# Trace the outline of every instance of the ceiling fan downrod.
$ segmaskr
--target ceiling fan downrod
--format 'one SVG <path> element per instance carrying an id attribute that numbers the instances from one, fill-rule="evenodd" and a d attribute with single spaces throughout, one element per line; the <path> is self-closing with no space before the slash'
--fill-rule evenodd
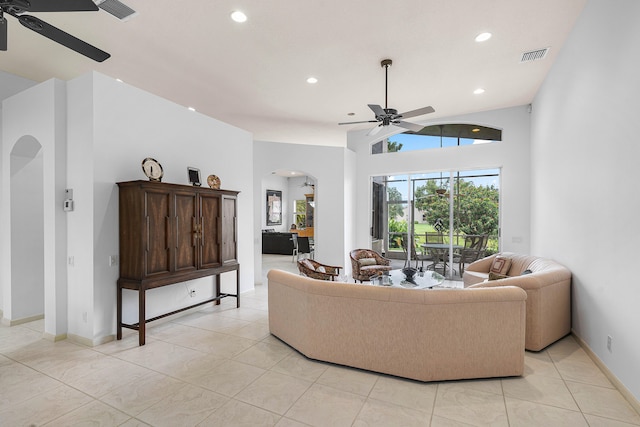
<path id="1" fill-rule="evenodd" d="M 392 64 L 392 60 L 390 59 L 385 59 L 381 61 L 381 67 L 385 68 L 385 111 L 387 110 L 388 106 L 388 69 Z"/>

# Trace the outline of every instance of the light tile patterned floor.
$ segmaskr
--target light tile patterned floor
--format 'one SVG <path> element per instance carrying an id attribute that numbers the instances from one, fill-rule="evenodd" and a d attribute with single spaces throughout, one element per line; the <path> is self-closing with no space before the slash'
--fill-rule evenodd
<path id="1" fill-rule="evenodd" d="M 640 425 L 640 417 L 572 338 L 568 337 L 539 353 L 526 352 L 526 373 L 520 378 L 423 383 L 308 360 L 269 334 L 268 326 L 267 285 L 262 285 L 243 296 L 242 307 L 237 310 L 231 297 L 219 307 L 210 307 L 165 323 L 149 326 L 146 346 L 138 347 L 136 334 L 130 331 L 124 339 L 92 348 L 83 347 L 67 340 L 55 343 L 41 339 L 42 321 L 14 327 L 0 327 L 0 426 L 69 426 L 73 425 L 132 426 L 359 426 L 623 426 Z M 264 270 L 277 267 L 295 272 L 295 265 L 288 256 L 264 256 Z"/>

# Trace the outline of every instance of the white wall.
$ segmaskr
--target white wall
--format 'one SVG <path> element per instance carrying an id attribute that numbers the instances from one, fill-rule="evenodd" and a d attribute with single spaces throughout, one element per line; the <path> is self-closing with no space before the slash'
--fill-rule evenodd
<path id="1" fill-rule="evenodd" d="M 17 142 L 25 137 L 32 138 L 42 146 L 42 175 L 39 184 L 42 188 L 43 206 L 44 296 L 45 336 L 55 338 L 63 337 L 67 330 L 67 283 L 66 258 L 67 247 L 66 232 L 66 216 L 62 208 L 64 197 L 66 158 L 66 99 L 64 82 L 54 79 L 28 89 L 3 101 L 2 118 L 2 164 L 0 168 L 2 179 L 2 204 L 0 208 L 0 229 L 2 236 L 0 256 L 4 267 L 13 265 L 10 242 L 13 230 L 11 228 L 11 201 L 10 154 Z M 9 307 L 11 288 L 20 285 L 13 281 L 11 268 L 3 268 L 0 274 L 0 280 L 4 295 L 3 299 L 4 309 L 3 317 L 12 322 L 14 316 Z"/>
<path id="2" fill-rule="evenodd" d="M 93 315 L 85 323 L 83 310 L 87 310 L 86 300 L 70 311 L 70 330 L 82 331 L 79 335 L 86 337 L 82 324 L 88 323 L 92 329 L 90 337 L 96 342 L 115 333 L 115 314 L 117 267 L 108 266 L 109 255 L 118 255 L 118 191 L 115 182 L 144 179 L 140 164 L 144 157 L 155 157 L 164 167 L 163 182 L 187 184 L 187 166 L 200 168 L 203 181 L 210 173 L 220 176 L 222 188 L 240 191 L 238 198 L 238 256 L 241 267 L 241 293 L 253 288 L 253 255 L 252 246 L 253 204 L 252 139 L 251 134 L 97 73 L 93 73 L 68 82 L 70 111 L 69 128 L 69 153 L 85 152 L 88 157 L 81 161 L 69 162 L 69 186 L 83 190 L 74 194 L 77 206 L 76 215 L 85 207 L 84 218 L 78 218 L 77 225 L 70 215 L 70 252 L 87 257 L 82 262 L 91 266 L 90 270 L 70 279 L 70 288 L 79 289 L 93 284 L 92 307 Z M 213 278 L 209 277 L 150 291 L 147 295 L 147 316 L 151 317 L 205 299 L 213 294 Z M 137 314 L 137 294 L 125 291 L 123 307 L 125 322 L 135 321 Z M 235 272 L 222 274 L 222 287 L 231 291 L 235 289 Z M 89 236 L 84 230 L 88 221 L 93 226 Z M 190 288 L 197 289 L 196 298 L 189 298 Z M 94 125 L 91 130 L 86 128 L 87 120 Z M 92 165 L 87 173 L 87 160 Z"/>
<path id="3" fill-rule="evenodd" d="M 533 252 L 557 259 L 573 271 L 573 329 L 633 394 L 640 399 L 640 342 L 638 338 L 640 287 L 636 282 L 638 261 L 640 194 L 637 187 L 637 164 L 640 154 L 637 123 L 640 112 L 640 82 L 638 78 L 640 34 L 637 18 L 640 14 L 640 2 L 633 0 L 589 0 L 572 33 L 535 99 L 532 116 L 532 218 Z M 612 351 L 606 349 L 607 335 L 612 336 Z"/>
<path id="4" fill-rule="evenodd" d="M 0 70 L 0 101 L 1 101 L 21 92 L 37 84 L 36 82 L 22 77 L 17 76 L 7 72 Z M 0 128 L 2 126 L 0 121 Z"/>
<path id="5" fill-rule="evenodd" d="M 43 202 L 44 198 L 42 186 L 43 180 L 43 158 L 41 146 L 35 139 L 28 137 L 23 137 L 12 150 L 11 157 L 11 248 L 12 253 L 11 275 L 12 279 L 11 306 L 12 322 L 31 318 L 35 316 L 44 315 L 44 209 Z M 31 153 L 20 153 L 20 145 L 30 145 L 25 149 Z"/>
<path id="6" fill-rule="evenodd" d="M 345 174 L 345 170 L 354 170 L 355 162 L 349 154 L 349 150 L 341 147 L 330 147 L 257 141 L 254 145 L 254 159 L 255 217 L 260 218 L 265 207 L 263 181 L 269 182 L 272 172 L 278 169 L 302 171 L 315 179 L 315 226 L 314 230 L 315 258 L 324 264 L 346 266 L 348 259 L 349 237 L 345 233 L 345 224 L 351 224 L 354 220 L 349 209 L 345 209 L 344 193 L 351 190 L 344 190 L 351 182 Z M 254 243 L 256 283 L 261 283 L 261 232 L 262 224 L 256 220 L 253 228 L 255 235 Z M 291 224 L 282 223 L 287 227 Z"/>
<path id="7" fill-rule="evenodd" d="M 357 153 L 357 197 L 356 216 L 360 220 L 356 222 L 356 247 L 370 248 L 371 176 L 442 171 L 501 168 L 501 250 L 528 253 L 530 245 L 529 210 L 530 184 L 530 132 L 528 106 L 516 107 L 447 118 L 422 123 L 428 125 L 447 123 L 472 123 L 502 129 L 502 142 L 427 150 L 369 155 L 371 138 L 366 136 L 367 130 L 349 132 L 348 145 Z M 378 134 L 377 141 L 382 138 Z"/>
<path id="8" fill-rule="evenodd" d="M 3 105 L 2 200 L 0 215 L 3 236 L 11 237 L 10 220 L 9 154 L 16 141 L 25 135 L 32 135 L 43 147 L 43 177 L 42 182 L 44 210 L 45 333 L 57 335 L 66 332 L 89 343 L 100 343 L 115 335 L 115 317 L 117 266 L 108 266 L 109 255 L 118 255 L 118 181 L 146 179 L 141 170 L 141 160 L 149 156 L 159 159 L 165 170 L 164 182 L 187 184 L 187 166 L 200 168 L 204 180 L 210 173 L 221 177 L 222 188 L 240 191 L 238 199 L 238 258 L 241 265 L 241 293 L 253 289 L 253 171 L 252 134 L 96 73 L 89 73 L 67 83 L 55 80 L 44 83 L 5 100 Z M 147 294 L 147 313 L 149 317 L 203 300 L 213 294 L 214 278 L 204 278 L 151 291 Z M 133 323 L 137 316 L 137 295 L 129 290 L 124 297 L 124 321 Z M 65 187 L 74 189 L 75 211 L 68 213 L 62 211 Z M 235 272 L 222 274 L 223 291 L 235 291 Z M 2 265 L 11 265 L 11 247 L 2 238 Z M 2 290 L 13 284 L 10 269 L 2 269 Z M 189 287 L 197 289 L 195 300 L 189 297 Z M 73 266 L 67 266 L 67 256 L 74 258 Z M 47 306 L 56 306 L 60 311 L 47 310 Z"/>

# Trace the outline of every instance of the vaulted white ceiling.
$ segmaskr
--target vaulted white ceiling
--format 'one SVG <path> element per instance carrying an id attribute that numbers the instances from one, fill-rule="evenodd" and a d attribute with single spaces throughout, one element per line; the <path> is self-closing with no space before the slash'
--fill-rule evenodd
<path id="1" fill-rule="evenodd" d="M 400 0 L 393 2 L 377 0 L 325 0 L 321 1 L 285 0 L 188 0 L 179 2 L 163 0 L 127 0 L 123 2 L 139 13 L 125 23 L 104 12 L 36 13 L 31 14 L 110 53 L 112 58 L 98 64 L 23 27 L 9 15 L 8 51 L 0 53 L 0 69 L 39 82 L 55 77 L 68 81 L 92 69 L 254 133 L 255 140 L 343 146 L 348 130 L 366 128 L 371 125 L 338 126 L 337 122 L 374 119 L 366 104 L 384 105 L 384 71 L 379 62 L 387 57 L 394 61 L 389 71 L 388 106 L 401 112 L 431 105 L 437 112 L 410 120 L 415 122 L 458 114 L 527 104 L 532 101 L 587 0 Z M 523 63 L 519 62 L 524 51 L 551 48 L 544 59 Z M 249 17 L 242 25 L 231 20 L 230 12 L 240 9 Z M 475 35 L 487 31 L 493 34 L 491 39 L 482 43 L 474 42 Z M 312 85 L 305 80 L 312 75 L 319 81 Z M 479 96 L 472 93 L 479 87 L 486 91 Z"/>

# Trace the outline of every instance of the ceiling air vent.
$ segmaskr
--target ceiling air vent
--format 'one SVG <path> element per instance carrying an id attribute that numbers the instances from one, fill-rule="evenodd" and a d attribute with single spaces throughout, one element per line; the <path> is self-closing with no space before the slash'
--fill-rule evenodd
<path id="1" fill-rule="evenodd" d="M 125 21 L 129 19 L 137 14 L 137 12 L 118 0 L 98 0 L 94 2 L 98 5 L 98 7 L 111 14 L 117 18 L 121 20 Z"/>
<path id="2" fill-rule="evenodd" d="M 521 57 L 520 63 L 524 63 L 539 60 L 545 58 L 550 48 L 545 48 L 526 52 L 523 53 Z"/>

